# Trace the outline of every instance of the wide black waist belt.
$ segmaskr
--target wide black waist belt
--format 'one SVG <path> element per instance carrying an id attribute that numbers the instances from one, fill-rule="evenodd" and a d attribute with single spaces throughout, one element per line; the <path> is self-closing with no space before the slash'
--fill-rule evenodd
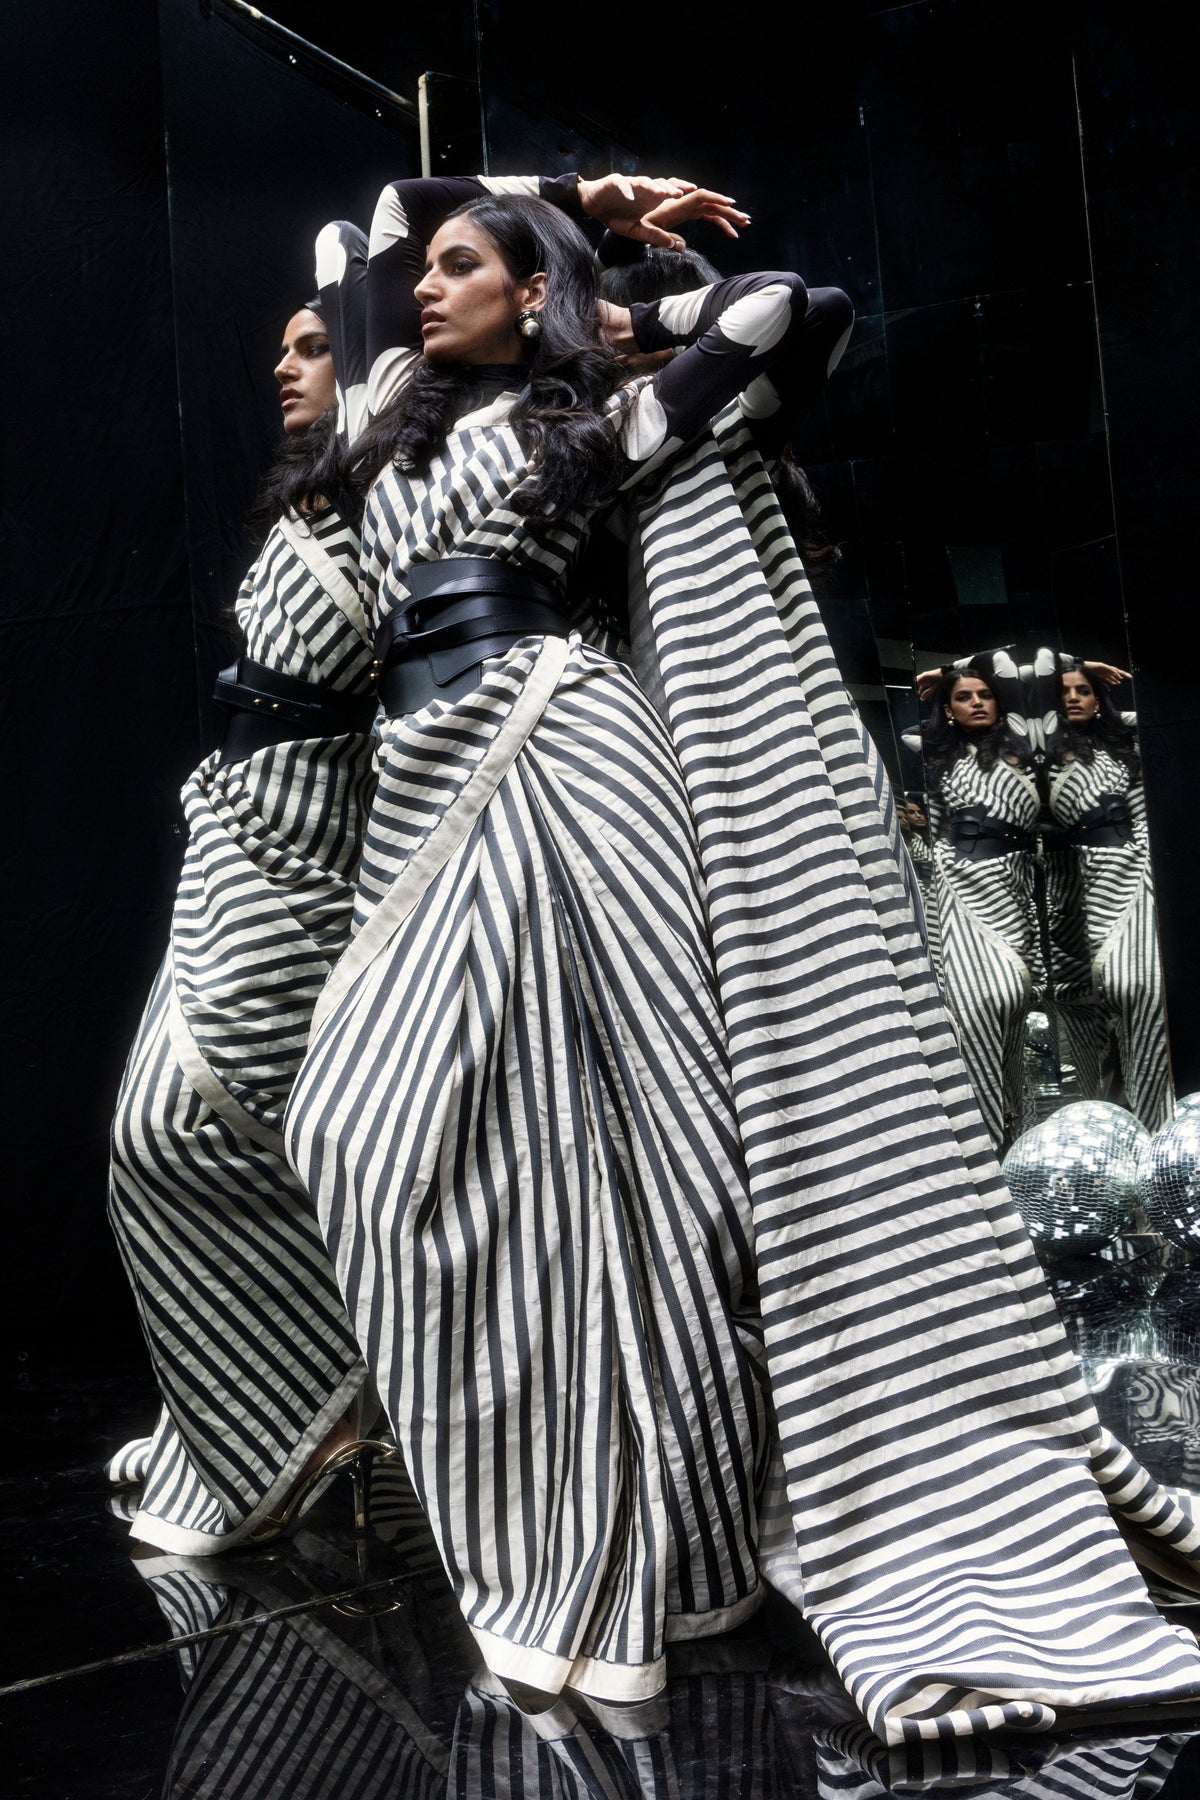
<path id="1" fill-rule="evenodd" d="M 961 860 L 984 860 L 1018 852 L 1033 852 L 1037 845 L 1031 834 L 987 813 L 982 806 L 959 808 L 949 817 L 948 838 L 953 847 L 955 858 Z"/>
<path id="2" fill-rule="evenodd" d="M 325 684 L 305 682 L 244 657 L 221 671 L 214 686 L 214 698 L 229 714 L 220 749 L 220 761 L 226 764 L 241 760 L 268 746 L 300 739 L 333 737 L 371 731 L 377 707 L 375 694 L 351 695 Z"/>
<path id="3" fill-rule="evenodd" d="M 418 711 L 433 699 L 456 700 L 480 684 L 483 659 L 501 654 L 522 638 L 534 634 L 565 636 L 569 628 L 566 603 L 552 586 L 511 565 L 486 558 L 451 558 L 413 566 L 408 575 L 411 598 L 406 607 L 386 617 L 375 637 L 379 698 L 391 718 Z"/>
<path id="4" fill-rule="evenodd" d="M 1070 843 L 1077 846 L 1114 848 L 1122 847 L 1132 841 L 1133 833 L 1128 807 L 1123 796 L 1112 794 L 1105 796 L 1096 806 L 1081 814 L 1067 830 L 1065 835 Z"/>

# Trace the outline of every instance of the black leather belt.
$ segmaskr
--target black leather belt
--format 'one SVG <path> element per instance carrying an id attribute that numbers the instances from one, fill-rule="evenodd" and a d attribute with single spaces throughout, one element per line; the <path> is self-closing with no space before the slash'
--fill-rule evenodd
<path id="1" fill-rule="evenodd" d="M 1065 835 L 1070 843 L 1078 846 L 1115 848 L 1122 847 L 1132 841 L 1133 833 L 1128 807 L 1123 796 L 1111 794 L 1105 796 L 1096 806 L 1081 814 L 1067 830 Z"/>
<path id="2" fill-rule="evenodd" d="M 532 634 L 566 636 L 569 627 L 566 603 L 552 586 L 513 566 L 490 559 L 463 557 L 414 565 L 407 575 L 411 598 L 407 606 L 385 618 L 375 637 L 379 699 L 390 718 L 416 712 L 434 699 L 456 700 L 480 685 L 483 659 L 503 653 L 521 639 Z"/>
<path id="3" fill-rule="evenodd" d="M 377 707 L 375 694 L 351 695 L 325 684 L 305 682 L 244 657 L 220 672 L 214 688 L 214 698 L 229 714 L 218 755 L 223 765 L 244 759 L 270 745 L 303 739 L 332 737 L 371 732 Z"/>
<path id="4" fill-rule="evenodd" d="M 947 834 L 957 860 L 985 860 L 1018 852 L 1032 852 L 1037 848 L 1033 835 L 1013 826 L 1001 819 L 987 814 L 983 806 L 956 808 L 949 820 Z"/>

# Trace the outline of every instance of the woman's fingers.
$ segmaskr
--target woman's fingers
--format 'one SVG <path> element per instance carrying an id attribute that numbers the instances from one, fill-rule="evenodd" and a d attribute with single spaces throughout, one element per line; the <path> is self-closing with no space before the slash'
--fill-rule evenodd
<path id="1" fill-rule="evenodd" d="M 714 224 L 732 238 L 738 236 L 737 226 L 750 224 L 750 216 L 738 208 L 732 197 L 704 189 L 694 189 L 687 193 L 666 199 L 646 214 L 643 223 L 668 230 L 690 221 L 703 220 Z"/>
<path id="2" fill-rule="evenodd" d="M 616 173 L 597 180 L 582 180 L 578 186 L 583 213 L 602 222 L 613 231 L 662 248 L 672 246 L 678 238 L 677 226 L 692 219 L 707 219 L 732 236 L 737 236 L 736 225 L 749 223 L 749 217 L 737 209 L 733 198 L 676 178 L 654 178 Z"/>
<path id="3" fill-rule="evenodd" d="M 1094 662 L 1088 661 L 1084 665 L 1087 670 L 1094 673 L 1095 678 L 1106 686 L 1117 686 L 1122 680 L 1132 680 L 1131 673 L 1117 666 L 1102 662 Z"/>

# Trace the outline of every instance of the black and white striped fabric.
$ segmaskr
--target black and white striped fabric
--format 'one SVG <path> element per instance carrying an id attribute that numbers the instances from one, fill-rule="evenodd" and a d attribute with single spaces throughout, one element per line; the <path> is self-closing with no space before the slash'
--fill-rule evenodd
<path id="1" fill-rule="evenodd" d="M 467 1690 L 460 1707 L 453 1745 L 448 1800 L 631 1800 L 817 1800 L 812 1788 L 789 1770 L 787 1751 L 775 1732 L 764 1677 L 744 1672 L 735 1666 L 675 1679 L 659 1705 L 614 1708 L 598 1705 L 589 1715 L 575 1712 L 564 1700 L 533 1716 L 521 1713 L 498 1684 L 481 1675 Z"/>
<path id="2" fill-rule="evenodd" d="M 115 1119 L 110 1214 L 133 1286 L 165 1406 L 150 1446 L 128 1446 L 108 1464 L 109 1478 L 145 1481 L 133 1534 L 179 1554 L 208 1555 L 245 1537 L 287 1491 L 323 1437 L 363 1390 L 366 1376 L 310 1207 L 280 1151 L 281 1114 L 307 1039 L 312 1005 L 347 938 L 363 827 L 373 783 L 370 735 L 279 743 L 236 763 L 208 757 L 183 789 L 189 840 L 172 922 L 171 944 L 129 1059 Z M 279 519 L 244 582 L 235 607 L 248 657 L 290 677 L 361 695 L 373 681 L 370 633 L 357 591 L 358 532 L 331 509 L 322 514 Z M 359 422 L 365 389 L 364 288 L 366 239 L 342 221 L 321 232 L 317 270 L 345 421 Z"/>
<path id="3" fill-rule="evenodd" d="M 1076 757 L 1061 762 L 1050 784 L 1050 807 L 1056 822 L 1068 828 L 1112 795 L 1125 800 L 1134 830 L 1130 843 L 1119 846 L 1079 845 L 1074 850 L 1092 972 L 1106 1022 L 1117 1042 L 1125 1103 L 1151 1132 L 1170 1118 L 1172 1106 L 1155 906 L 1145 818 L 1144 791 L 1125 765 L 1100 747 L 1090 763 Z"/>
<path id="4" fill-rule="evenodd" d="M 1169 1777 L 1188 1736 L 1113 1738 L 1049 1744 L 1043 1757 L 1023 1749 L 1002 1748 L 985 1739 L 954 1740 L 889 1749 L 855 1727 L 841 1726 L 816 1733 L 817 1800 L 890 1800 L 890 1796 L 953 1793 L 965 1800 L 1132 1800 L 1153 1800 Z"/>
<path id="5" fill-rule="evenodd" d="M 934 835 L 934 897 L 938 967 L 947 1004 L 958 1026 L 961 1052 L 975 1096 L 994 1145 L 999 1149 L 1019 1130 L 1023 1061 L 1023 1027 L 1033 993 L 1044 987 L 1033 856 L 1024 850 L 976 861 L 957 857 L 945 833 L 956 810 L 981 805 L 987 814 L 1023 831 L 1033 832 L 1041 804 L 1031 769 L 1001 759 L 984 771 L 970 744 L 943 775 L 940 792 L 930 800 L 930 820 Z"/>
<path id="6" fill-rule="evenodd" d="M 272 1619 L 270 1604 L 241 1589 L 241 1579 L 226 1589 L 184 1565 L 171 1569 L 166 1558 L 146 1579 L 172 1628 L 203 1632 L 219 1622 L 223 1632 L 178 1650 L 186 1694 L 162 1791 L 165 1797 L 220 1800 L 243 1794 L 259 1800 L 369 1800 L 442 1800 L 447 1791 L 448 1746 L 396 1682 L 326 1624 L 320 1612 Z M 419 1649 L 393 1627 L 391 1651 L 402 1667 L 406 1648 L 414 1674 L 423 1662 Z"/>
<path id="7" fill-rule="evenodd" d="M 1106 1054 L 1110 1033 L 1094 978 L 1088 936 L 1085 892 L 1080 861 L 1075 847 L 1062 841 L 1057 833 L 1042 834 L 1041 867 L 1044 891 L 1048 959 L 1046 1000 L 1049 1008 L 1061 1023 L 1077 1092 L 1083 1097 L 1100 1097 L 1107 1087 Z"/>
<path id="8" fill-rule="evenodd" d="M 697 883 L 693 832 L 662 726 L 625 670 L 575 637 L 515 651 L 464 704 L 388 723 L 364 864 L 363 917 L 349 999 L 317 1033 L 291 1107 L 292 1154 L 311 1187 L 366 1355 L 476 1637 L 496 1672 L 554 1692 L 569 1681 L 604 1699 L 633 1700 L 661 1686 L 664 1613 L 683 1634 L 736 1624 L 758 1601 L 751 1533 L 763 1431 L 743 1184 Z M 377 931 L 386 933 L 383 953 L 359 967 Z"/>
<path id="9" fill-rule="evenodd" d="M 228 765 L 212 755 L 191 776 L 183 794 L 190 835 L 172 923 L 171 944 L 129 1059 L 114 1126 L 110 1215 L 134 1290 L 165 1408 L 146 1460 L 144 1493 L 132 1534 L 176 1552 L 205 1555 L 254 1530 L 367 1379 L 311 1208 L 280 1150 L 281 1112 L 304 1049 L 312 1006 L 348 935 L 362 829 L 372 789 L 372 738 L 362 735 L 278 744 Z M 372 657 L 356 589 L 358 535 L 333 513 L 309 522 L 283 521 L 272 531 L 237 600 L 248 655 L 289 675 L 363 693 L 369 687 Z"/>
<path id="10" fill-rule="evenodd" d="M 149 1457 L 153 1441 L 152 1437 L 139 1437 L 128 1442 L 104 1464 L 104 1474 L 109 1483 L 116 1488 L 140 1486 L 144 1482 L 149 1462 Z"/>
<path id="11" fill-rule="evenodd" d="M 1156 1484 L 1099 1428 L 1019 1221 L 1002 1187 L 880 830 L 843 689 L 770 487 L 731 424 L 722 428 L 731 483 L 701 476 L 701 449 L 679 465 L 658 516 L 642 520 L 652 604 L 665 606 L 658 642 L 673 730 L 698 827 L 738 1114 L 754 1200 L 756 1262 L 770 1370 L 801 1568 L 768 1564 L 768 1574 L 802 1601 L 848 1687 L 880 1738 L 895 1741 L 998 1723 L 1045 1724 L 1054 1706 L 1155 1691 L 1194 1690 L 1198 1670 L 1193 1642 L 1162 1625 L 1104 1512 L 1102 1492 L 1131 1524 L 1152 1525 L 1193 1557 L 1200 1539 L 1186 1504 Z M 729 640 L 755 645 L 738 685 L 728 664 Z M 711 568 L 711 599 L 695 576 L 697 555 Z"/>
<path id="12" fill-rule="evenodd" d="M 454 1703 L 454 1661 L 434 1649 L 437 1612 L 406 1604 L 368 1624 L 333 1608 L 296 1614 L 293 1584 L 239 1568 L 231 1585 L 217 1583 L 198 1565 L 166 1557 L 140 1568 L 175 1638 L 185 1695 L 163 1792 L 167 1796 L 253 1796 L 253 1800 L 354 1796 L 363 1800 L 638 1800 L 817 1800 L 807 1781 L 798 1785 L 794 1763 L 812 1758 L 776 1728 L 766 1678 L 729 1652 L 716 1667 L 676 1674 L 667 1693 L 648 1705 L 577 1712 L 563 1700 L 536 1714 L 523 1713 L 500 1684 L 481 1671 Z"/>
<path id="13" fill-rule="evenodd" d="M 232 1596 L 229 1588 L 206 1570 L 202 1577 L 180 1559 L 165 1553 L 155 1557 L 140 1557 L 133 1566 L 153 1596 L 168 1631 L 185 1693 L 189 1688 L 203 1657 L 208 1634 L 226 1622 Z"/>
<path id="14" fill-rule="evenodd" d="M 291 1108 L 291 1156 L 317 1204 L 360 1340 L 477 1640 L 498 1673 L 553 1692 L 570 1682 L 603 1699 L 634 1700 L 662 1686 L 664 1636 L 720 1632 L 749 1614 L 759 1600 L 752 1542 L 765 1439 L 746 1197 L 713 982 L 691 815 L 662 723 L 627 669 L 577 635 L 515 650 L 465 703 L 387 722 L 379 755 L 380 783 L 364 850 L 352 963 L 324 991 L 312 1049 Z M 560 577 L 588 528 L 582 515 L 536 527 L 519 508 L 530 465 L 507 421 L 512 395 L 461 419 L 425 478 L 388 468 L 374 488 L 364 523 L 364 585 L 381 615 L 403 601 L 406 568 L 439 553 L 508 554 Z M 703 339 L 700 382 L 689 381 L 684 355 L 613 413 L 633 482 L 703 420 L 715 394 L 733 394 L 787 360 L 805 315 L 802 283 L 774 276 L 742 279 L 645 311 L 645 330 Z"/>
<path id="15" fill-rule="evenodd" d="M 386 724 L 353 940 L 323 994 L 288 1113 L 288 1152 L 313 1194 L 357 1331 L 476 1640 L 495 1673 L 551 1691 L 569 1684 L 601 1699 L 637 1699 L 661 1685 L 663 1639 L 717 1631 L 755 1605 L 757 1497 L 785 1486 L 793 1533 L 757 1550 L 771 1581 L 801 1601 L 862 1713 L 888 1743 L 1003 1726 L 1047 1727 L 1059 1707 L 1200 1694 L 1197 1646 L 1162 1623 L 1111 1521 L 1105 1500 L 1187 1556 L 1200 1547 L 1192 1516 L 1101 1432 L 973 1104 L 888 835 L 862 738 L 769 482 L 736 406 L 686 453 L 668 456 L 697 405 L 686 351 L 633 397 L 621 431 L 632 482 L 671 463 L 637 506 L 650 624 L 667 728 L 629 672 L 577 636 L 518 644 L 465 699 Z M 529 470 L 500 401 L 463 419 L 419 482 L 390 467 L 375 485 L 364 526 L 365 588 L 378 614 L 403 603 L 411 562 L 449 554 L 500 556 L 555 576 L 572 558 L 585 522 L 566 517 L 538 530 L 514 504 Z M 721 335 L 703 384 L 771 370 L 766 344 L 786 344 L 796 288 L 770 276 L 688 306 L 661 302 L 666 331 Z M 757 1397 L 764 1340 L 777 1439 L 766 1439 Z"/>

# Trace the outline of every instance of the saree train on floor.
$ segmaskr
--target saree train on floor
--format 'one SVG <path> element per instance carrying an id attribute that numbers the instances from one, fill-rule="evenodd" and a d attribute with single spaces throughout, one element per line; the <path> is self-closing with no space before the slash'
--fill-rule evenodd
<path id="1" fill-rule="evenodd" d="M 801 1604 L 870 1725 L 888 1743 L 1004 1725 L 1047 1728 L 1059 1709 L 1200 1695 L 1200 1655 L 1154 1608 L 1110 1515 L 1195 1561 L 1200 1533 L 1183 1499 L 1157 1486 L 1099 1426 L 975 1108 L 917 930 L 864 745 L 761 460 L 731 408 L 635 500 L 649 627 L 670 740 L 656 737 L 626 676 L 576 636 L 519 644 L 462 700 L 389 721 L 364 858 L 356 936 L 322 997 L 287 1119 L 289 1154 L 310 1186 L 356 1329 L 475 1636 L 496 1673 L 539 1686 L 633 1700 L 661 1684 L 663 1638 L 703 1634 L 739 1616 L 756 1600 L 756 1567 Z M 455 518 L 461 555 L 489 528 L 503 542 L 502 408 L 459 425 L 453 511 L 431 498 L 421 529 Z M 764 1456 L 787 1488 L 758 1542 Z M 765 1370 L 778 1442 L 761 1438 L 754 1369 Z"/>

